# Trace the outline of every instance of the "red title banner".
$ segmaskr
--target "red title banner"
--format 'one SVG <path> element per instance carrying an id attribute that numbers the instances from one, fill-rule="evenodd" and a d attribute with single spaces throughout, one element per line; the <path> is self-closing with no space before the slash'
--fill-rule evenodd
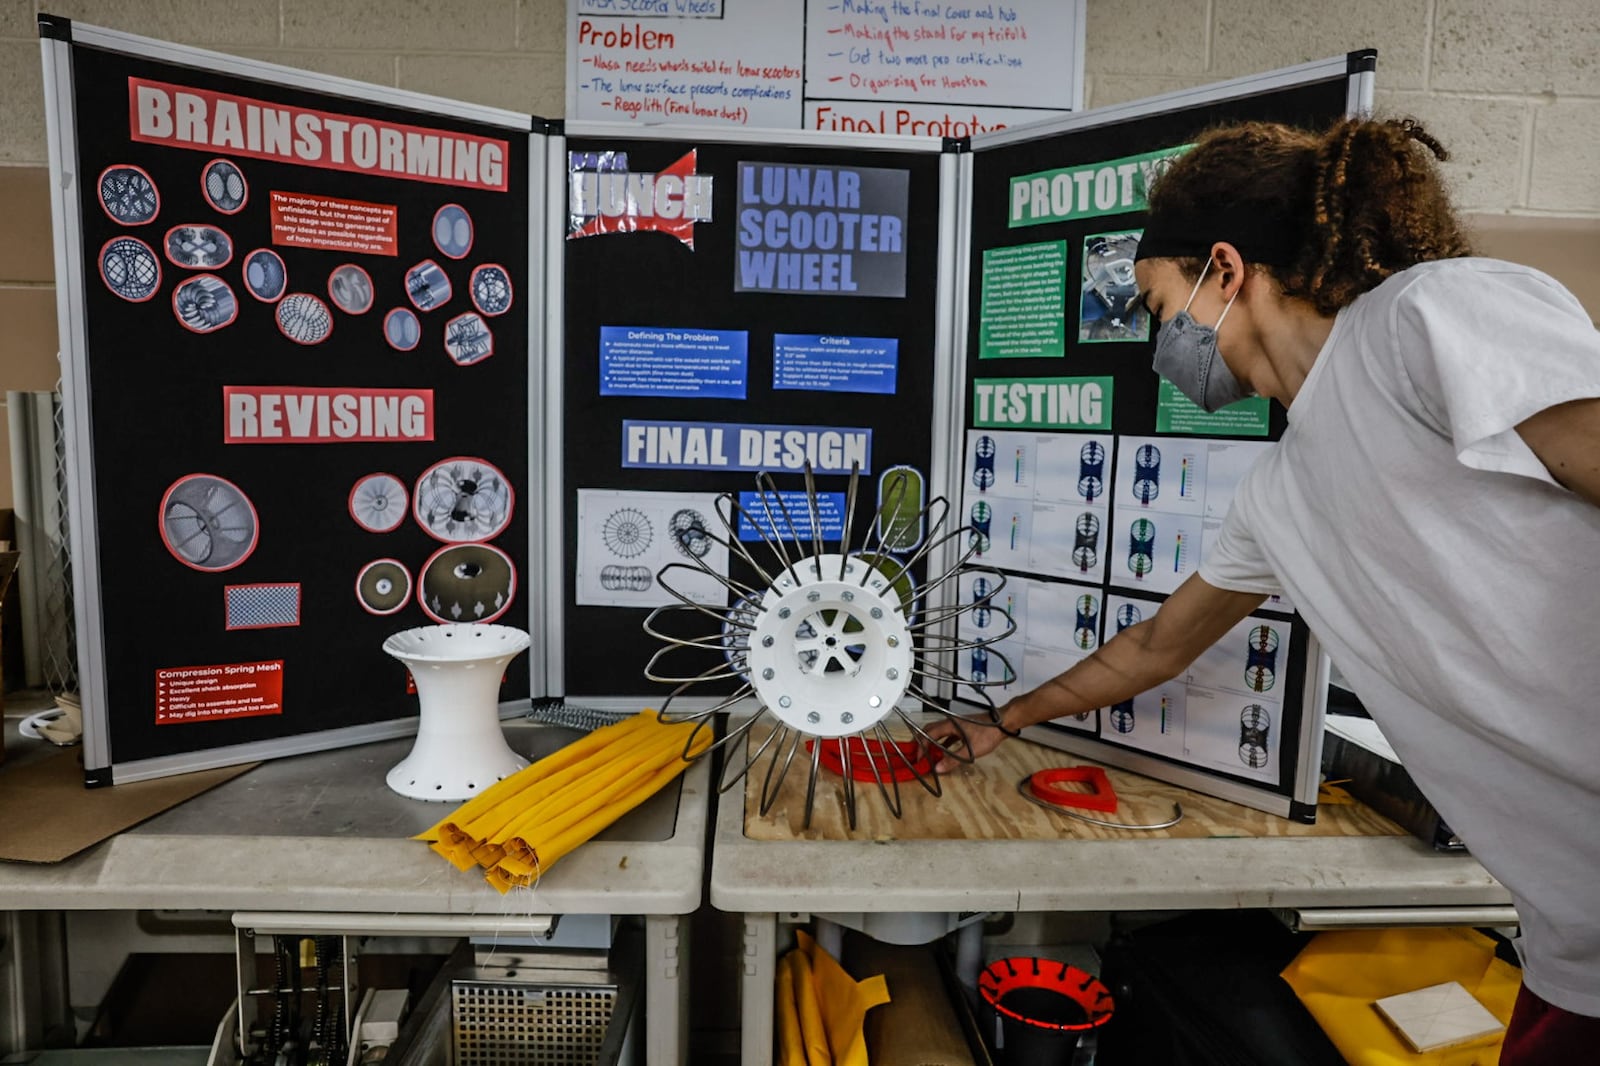
<path id="1" fill-rule="evenodd" d="M 226 386 L 223 390 L 225 413 L 224 441 L 228 444 L 259 443 L 321 443 L 429 441 L 434 437 L 432 389 L 329 388 L 280 386 Z"/>
<path id="2" fill-rule="evenodd" d="M 422 182 L 507 191 L 508 143 L 502 140 L 271 103 L 257 99 L 129 77 L 130 138 L 136 141 L 267 159 L 316 168 L 368 173 Z"/>

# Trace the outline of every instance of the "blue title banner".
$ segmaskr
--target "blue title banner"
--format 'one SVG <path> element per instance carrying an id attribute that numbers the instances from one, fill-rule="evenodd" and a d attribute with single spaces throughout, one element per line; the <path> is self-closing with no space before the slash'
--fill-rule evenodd
<path id="1" fill-rule="evenodd" d="M 809 541 L 814 535 L 806 492 L 782 490 L 776 493 L 740 492 L 739 497 L 740 512 L 738 535 L 741 541 L 760 541 L 764 532 L 767 539 Z M 841 492 L 818 492 L 818 520 L 822 540 L 836 542 L 842 539 L 846 494 Z"/>
<path id="2" fill-rule="evenodd" d="M 600 395 L 605 396 L 662 396 L 746 399 L 748 332 L 679 328 L 602 326 L 600 340 Z"/>
<path id="3" fill-rule="evenodd" d="M 898 339 L 825 335 L 776 334 L 774 338 L 774 389 L 865 393 L 893 395 L 897 388 Z"/>
<path id="4" fill-rule="evenodd" d="M 737 174 L 738 222 L 734 287 L 736 292 L 778 292 L 798 294 L 896 297 L 905 296 L 909 170 L 866 167 L 810 166 L 740 161 Z"/>
<path id="5" fill-rule="evenodd" d="M 871 472 L 872 429 L 868 428 L 640 420 L 627 420 L 623 422 L 622 461 L 623 468 L 668 469 L 718 469 L 730 471 L 801 471 L 808 460 L 817 474 L 847 474 L 856 463 L 864 475 Z"/>

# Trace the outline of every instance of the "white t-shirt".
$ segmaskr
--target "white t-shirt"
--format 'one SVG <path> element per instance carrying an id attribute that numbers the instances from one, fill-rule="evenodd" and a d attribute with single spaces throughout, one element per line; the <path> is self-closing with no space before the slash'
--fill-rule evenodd
<path id="1" fill-rule="evenodd" d="M 1290 596 L 1434 805 L 1484 866 L 1513 893 L 1521 922 L 1525 984 L 1546 1001 L 1582 1015 L 1600 1016 L 1600 509 L 1557 484 L 1513 428 L 1531 415 L 1566 401 L 1600 396 L 1600 336 L 1576 298 L 1543 273 L 1487 258 L 1425 263 L 1395 275 L 1344 309 L 1288 412 L 1289 429 L 1246 476 L 1199 573 L 1220 589 Z"/>

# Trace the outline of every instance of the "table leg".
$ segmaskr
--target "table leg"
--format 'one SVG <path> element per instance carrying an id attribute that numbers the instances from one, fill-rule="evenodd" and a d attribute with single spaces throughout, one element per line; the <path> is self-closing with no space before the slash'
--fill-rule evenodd
<path id="1" fill-rule="evenodd" d="M 645 920 L 646 958 L 645 1004 L 647 1025 L 646 1056 L 647 1066 L 687 1066 L 689 1028 L 688 1019 L 689 1001 L 687 976 L 689 961 L 688 917 L 675 915 L 650 915 Z"/>
<path id="2" fill-rule="evenodd" d="M 744 1066 L 767 1066 L 772 1062 L 774 1023 L 773 1011 L 776 965 L 776 913 L 754 913 L 744 915 L 742 953 L 743 971 L 741 985 L 741 1061 Z"/>

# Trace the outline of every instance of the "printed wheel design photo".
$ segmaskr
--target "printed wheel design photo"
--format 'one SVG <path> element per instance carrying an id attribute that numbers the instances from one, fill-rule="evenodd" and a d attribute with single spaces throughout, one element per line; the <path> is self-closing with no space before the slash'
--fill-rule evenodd
<path id="1" fill-rule="evenodd" d="M 208 163 L 202 173 L 202 190 L 204 198 L 216 210 L 225 214 L 235 214 L 245 206 L 248 193 L 247 183 L 240 168 L 230 160 L 218 158 Z"/>
<path id="2" fill-rule="evenodd" d="M 385 339 L 391 347 L 399 351 L 411 351 L 418 346 L 421 336 L 421 328 L 420 321 L 414 311 L 406 308 L 393 308 L 384 318 L 384 331 Z"/>
<path id="3" fill-rule="evenodd" d="M 344 264 L 334 268 L 329 277 L 328 289 L 331 300 L 339 309 L 349 314 L 363 314 L 372 307 L 374 299 L 373 284 L 366 270 L 355 264 Z"/>
<path id="4" fill-rule="evenodd" d="M 118 237 L 106 242 L 98 258 L 101 277 L 109 289 L 120 298 L 133 302 L 146 302 L 157 292 L 161 283 L 161 265 L 153 249 L 143 241 L 132 237 Z"/>
<path id="5" fill-rule="evenodd" d="M 395 559 L 386 558 L 372 561 L 361 568 L 356 581 L 356 593 L 359 604 L 369 613 L 382 616 L 397 613 L 409 602 L 412 590 L 412 576 L 404 565 Z"/>
<path id="6" fill-rule="evenodd" d="M 283 297 L 275 306 L 275 318 L 281 332 L 291 340 L 303 345 L 312 345 L 320 343 L 330 337 L 333 327 L 331 311 L 323 301 L 314 295 L 306 293 L 294 293 Z"/>
<path id="7" fill-rule="evenodd" d="M 274 251 L 262 247 L 251 252 L 245 257 L 243 271 L 244 285 L 251 295 L 262 302 L 273 303 L 280 299 L 286 291 L 287 279 L 286 267 L 281 257 Z"/>
<path id="8" fill-rule="evenodd" d="M 418 603 L 428 616 L 439 622 L 491 622 L 502 616 L 510 606 L 515 594 L 517 583 L 515 566 L 505 552 L 489 544 L 463 544 L 443 547 L 426 562 L 418 578 Z"/>
<path id="9" fill-rule="evenodd" d="M 232 239 L 218 227 L 201 224 L 186 224 L 172 227 L 164 237 L 165 255 L 176 265 L 193 269 L 215 269 L 226 265 L 233 257 Z"/>
<path id="10" fill-rule="evenodd" d="M 473 542 L 489 540 L 502 533 L 512 520 L 513 492 L 503 472 L 480 458 L 458 457 L 442 461 L 427 469 L 419 478 L 413 500 L 414 517 L 425 531 L 438 540 L 449 542 Z"/>
<path id="11" fill-rule="evenodd" d="M 258 535 L 258 520 L 255 508 L 244 492 L 231 482 L 215 475 L 197 473 L 181 478 L 168 488 L 160 503 L 160 532 L 163 542 L 174 558 L 193 569 L 210 572 L 229 570 L 245 561 L 255 551 Z"/>
<path id="12" fill-rule="evenodd" d="M 404 483 L 395 475 L 384 473 L 374 473 L 361 478 L 352 489 L 349 500 L 349 507 L 352 517 L 361 528 L 370 532 L 383 533 L 392 531 L 404 521 L 407 512 L 408 496 Z"/>
<path id="13" fill-rule="evenodd" d="M 474 228 L 470 216 L 464 208 L 452 202 L 441 207 L 434 216 L 432 233 L 435 245 L 441 253 L 453 259 L 462 259 L 470 252 L 474 238 Z"/>
<path id="14" fill-rule="evenodd" d="M 174 311 L 184 328 L 196 333 L 209 333 L 231 324 L 238 315 L 238 302 L 230 287 L 219 277 L 209 274 L 202 274 L 184 280 L 174 290 L 172 300 Z"/>
<path id="15" fill-rule="evenodd" d="M 120 224 L 129 226 L 145 224 L 155 219 L 159 212 L 160 202 L 158 190 L 150 176 L 142 168 L 128 164 L 108 166 L 101 174 L 98 183 L 98 193 L 101 206 L 108 216 Z"/>
<path id="16" fill-rule="evenodd" d="M 497 264 L 484 264 L 474 269 L 469 279 L 469 289 L 474 306 L 485 315 L 494 316 L 501 315 L 511 308 L 513 300 L 513 290 L 509 273 Z"/>

